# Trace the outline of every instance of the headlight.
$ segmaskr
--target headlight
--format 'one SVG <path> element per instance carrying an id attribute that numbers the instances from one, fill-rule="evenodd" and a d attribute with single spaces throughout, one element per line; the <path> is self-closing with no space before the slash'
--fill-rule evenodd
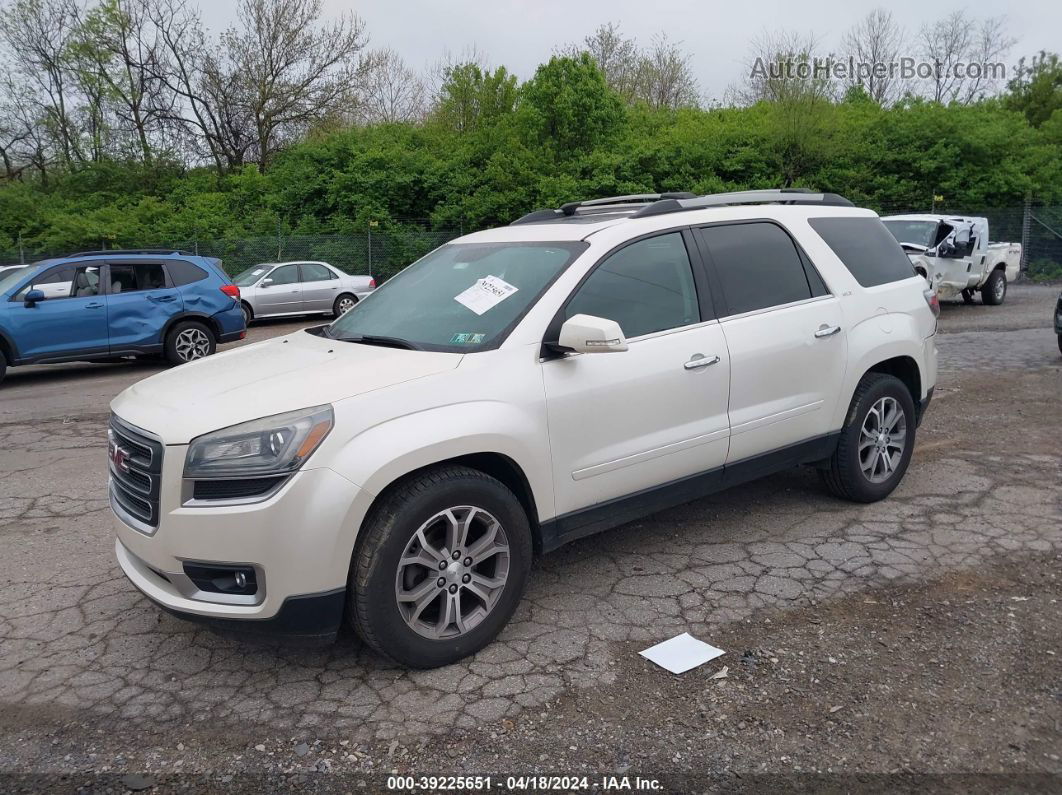
<path id="1" fill-rule="evenodd" d="M 239 477 L 286 474 L 297 470 L 317 448 L 333 427 L 334 415 L 330 404 L 267 417 L 215 431 L 193 439 L 187 453 L 184 478 Z"/>

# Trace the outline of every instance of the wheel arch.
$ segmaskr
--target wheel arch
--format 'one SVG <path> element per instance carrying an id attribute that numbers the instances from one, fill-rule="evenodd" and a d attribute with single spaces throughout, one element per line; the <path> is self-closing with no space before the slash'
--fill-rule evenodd
<path id="1" fill-rule="evenodd" d="M 3 353 L 8 366 L 14 366 L 18 361 L 19 356 L 17 347 L 12 339 L 0 328 L 0 353 Z"/>
<path id="2" fill-rule="evenodd" d="M 441 459 L 424 464 L 394 478 L 381 489 L 373 499 L 365 514 L 365 521 L 369 520 L 375 508 L 391 492 L 406 482 L 430 470 L 451 465 L 465 466 L 494 478 L 511 490 L 525 511 L 532 534 L 532 543 L 536 555 L 541 553 L 542 548 L 541 527 L 536 499 L 527 477 L 520 465 L 510 457 L 502 453 L 491 451 L 481 451 Z"/>
<path id="3" fill-rule="evenodd" d="M 917 362 L 912 356 L 902 355 L 880 361 L 869 368 L 863 375 L 873 372 L 886 374 L 894 376 L 904 383 L 911 395 L 913 403 L 917 406 L 922 394 L 922 376 Z"/>
<path id="4" fill-rule="evenodd" d="M 207 326 L 219 340 L 223 332 L 218 322 L 213 318 L 202 313 L 190 312 L 182 312 L 169 319 L 163 328 L 161 335 L 161 342 L 165 342 L 175 325 L 181 322 L 192 320 L 200 322 Z"/>

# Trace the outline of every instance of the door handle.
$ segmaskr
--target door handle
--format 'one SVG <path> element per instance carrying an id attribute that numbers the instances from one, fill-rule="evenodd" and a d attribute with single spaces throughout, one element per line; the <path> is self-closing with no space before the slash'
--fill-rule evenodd
<path id="1" fill-rule="evenodd" d="M 813 334 L 817 338 L 825 338 L 834 335 L 841 331 L 841 326 L 827 326 L 824 324 Z"/>
<path id="2" fill-rule="evenodd" d="M 683 365 L 685 370 L 692 370 L 710 366 L 720 362 L 720 357 L 716 355 L 709 357 L 705 357 L 700 354 L 695 354 L 692 358 Z"/>
<path id="3" fill-rule="evenodd" d="M 86 304 L 85 307 L 87 309 L 95 309 L 104 307 L 103 303 L 93 302 L 95 303 Z"/>
<path id="4" fill-rule="evenodd" d="M 166 302 L 171 302 L 175 300 L 175 297 L 171 295 L 163 295 L 161 296 L 149 296 L 149 300 L 159 303 Z"/>

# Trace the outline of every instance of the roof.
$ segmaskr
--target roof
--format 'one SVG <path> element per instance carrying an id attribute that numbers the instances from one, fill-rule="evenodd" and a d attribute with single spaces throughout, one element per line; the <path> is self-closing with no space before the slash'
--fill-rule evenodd
<path id="1" fill-rule="evenodd" d="M 507 242 L 558 242 L 587 240 L 595 236 L 612 239 L 621 233 L 604 235 L 605 230 L 623 228 L 623 236 L 630 237 L 657 230 L 715 221 L 744 220 L 751 218 L 773 218 L 779 220 L 825 216 L 877 216 L 873 211 L 857 207 L 837 194 L 817 194 L 804 191 L 748 191 L 704 196 L 681 194 L 622 197 L 570 203 L 556 210 L 537 211 L 510 225 L 465 235 L 453 242 L 468 243 Z"/>
<path id="2" fill-rule="evenodd" d="M 983 217 L 954 215 L 956 214 L 938 214 L 929 213 L 925 214 L 908 214 L 883 216 L 881 220 L 886 221 L 894 220 L 899 221 L 916 221 L 935 222 L 950 221 L 969 222 L 985 220 Z"/>

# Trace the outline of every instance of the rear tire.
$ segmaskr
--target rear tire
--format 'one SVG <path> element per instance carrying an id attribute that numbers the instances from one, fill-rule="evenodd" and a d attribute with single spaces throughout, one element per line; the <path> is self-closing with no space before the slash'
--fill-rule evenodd
<path id="1" fill-rule="evenodd" d="M 1058 339 L 1058 346 L 1061 355 L 1062 353 L 1062 333 L 1057 335 Z M 3 374 L 0 368 L 0 380 L 2 380 Z"/>
<path id="2" fill-rule="evenodd" d="M 215 352 L 217 342 L 213 331 L 203 324 L 195 321 L 183 321 L 176 324 L 168 334 L 165 343 L 165 354 L 168 361 L 174 365 L 179 365 L 211 355 Z"/>
<path id="3" fill-rule="evenodd" d="M 338 296 L 335 300 L 333 306 L 333 315 L 337 318 L 354 308 L 358 302 L 358 298 L 351 294 L 345 293 Z"/>
<path id="4" fill-rule="evenodd" d="M 7 366 L 7 362 L 4 353 L 0 350 L 0 383 L 2 383 L 6 374 Z M 1060 346 L 1062 346 L 1062 337 L 1060 337 Z"/>
<path id="5" fill-rule="evenodd" d="M 886 498 L 900 482 L 909 464 L 915 441 L 916 418 L 913 397 L 903 382 L 891 375 L 871 372 L 865 375 L 858 384 L 836 449 L 822 474 L 825 484 L 834 495 L 850 501 L 869 503 Z"/>
<path id="6" fill-rule="evenodd" d="M 992 272 L 984 286 L 980 289 L 982 302 L 987 305 L 1000 305 L 1004 302 L 1007 290 L 1007 283 L 1005 272 L 1001 269 L 997 269 Z"/>
<path id="7" fill-rule="evenodd" d="M 245 302 L 241 302 L 241 308 L 244 316 L 245 324 L 247 328 L 254 319 L 254 313 L 250 305 Z"/>
<path id="8" fill-rule="evenodd" d="M 431 668 L 453 663 L 482 649 L 492 641 L 510 620 L 525 590 L 532 560 L 531 534 L 528 519 L 519 501 L 505 485 L 480 471 L 461 466 L 439 466 L 413 476 L 385 493 L 361 530 L 352 561 L 348 589 L 350 625 L 371 648 L 398 663 L 415 668 Z"/>

